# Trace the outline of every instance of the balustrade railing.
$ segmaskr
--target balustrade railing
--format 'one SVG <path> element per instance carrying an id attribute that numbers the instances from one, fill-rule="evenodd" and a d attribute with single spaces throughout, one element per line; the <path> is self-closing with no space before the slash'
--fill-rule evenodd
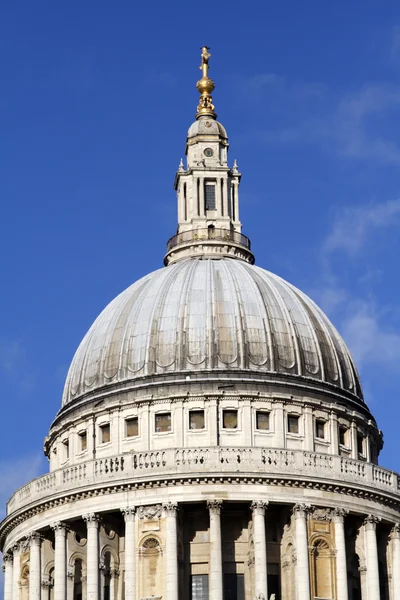
<path id="1" fill-rule="evenodd" d="M 231 243 L 243 246 L 250 251 L 250 240 L 244 235 L 238 232 L 227 229 L 211 227 L 186 231 L 177 234 L 169 239 L 167 243 L 167 250 L 168 252 L 177 246 L 192 242 L 207 242 L 214 241 Z"/>
<path id="2" fill-rule="evenodd" d="M 257 448 L 257 447 L 212 447 L 208 448 L 183 448 L 127 453 L 119 456 L 100 458 L 62 468 L 40 477 L 25 485 L 12 496 L 7 506 L 7 515 L 35 502 L 97 484 L 153 476 L 167 477 L 175 474 L 208 476 L 227 473 L 266 474 L 270 473 L 290 477 L 301 476 L 308 480 L 332 481 L 353 484 L 361 484 L 374 489 L 400 494 L 400 478 L 398 474 L 373 464 L 338 456 L 298 450 Z"/>

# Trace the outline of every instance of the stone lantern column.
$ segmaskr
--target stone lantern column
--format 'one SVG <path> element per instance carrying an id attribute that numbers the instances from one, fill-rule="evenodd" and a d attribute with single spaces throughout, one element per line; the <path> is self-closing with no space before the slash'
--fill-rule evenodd
<path id="1" fill-rule="evenodd" d="M 29 583 L 29 600 L 40 600 L 41 596 L 41 555 L 42 537 L 37 532 L 33 532 L 29 537 L 30 549 Z"/>
<path id="2" fill-rule="evenodd" d="M 366 557 L 366 565 L 367 569 L 366 574 L 367 578 L 368 600 L 380 600 L 379 570 L 378 553 L 376 531 L 376 527 L 380 520 L 376 515 L 368 515 L 364 521 L 364 522 Z"/>
<path id="3" fill-rule="evenodd" d="M 209 510 L 210 518 L 210 538 L 209 577 L 209 595 L 211 600 L 223 600 L 223 580 L 222 557 L 221 523 L 221 516 L 220 518 L 222 504 L 222 500 L 212 500 L 207 502 L 207 506 Z"/>
<path id="4" fill-rule="evenodd" d="M 13 600 L 13 556 L 10 552 L 3 555 L 4 567 L 3 565 L 4 572 L 4 600 Z"/>
<path id="5" fill-rule="evenodd" d="M 20 596 L 20 584 L 19 586 L 21 563 L 20 559 L 21 555 L 21 543 L 16 543 L 12 550 L 13 552 L 13 569 L 12 592 L 12 596 L 13 600 L 19 600 Z"/>
<path id="6" fill-rule="evenodd" d="M 337 600 L 348 600 L 348 589 L 347 570 L 346 555 L 345 536 L 344 519 L 348 512 L 348 511 L 344 509 L 338 508 L 333 511 L 333 518 L 335 530 L 335 539 L 337 554 L 336 558 L 337 580 Z"/>
<path id="7" fill-rule="evenodd" d="M 266 510 L 268 506 L 268 502 L 258 501 L 253 501 L 251 505 L 253 525 L 254 553 L 255 581 L 255 588 L 256 598 L 263 598 L 268 599 L 267 566 L 267 553 L 266 540 L 265 517 Z"/>
<path id="8" fill-rule="evenodd" d="M 135 516 L 136 508 L 127 508 L 122 510 L 125 522 L 125 600 L 136 600 L 136 555 L 135 532 Z"/>
<path id="9" fill-rule="evenodd" d="M 66 600 L 67 592 L 67 528 L 66 524 L 62 522 L 58 522 L 52 525 L 52 529 L 54 530 L 55 538 L 54 572 L 54 597 L 58 600 Z"/>
<path id="10" fill-rule="evenodd" d="M 400 522 L 394 525 L 391 533 L 392 545 L 393 543 L 392 552 L 392 580 L 393 600 L 400 600 Z"/>
<path id="11" fill-rule="evenodd" d="M 293 513 L 295 517 L 296 527 L 296 551 L 297 559 L 296 578 L 297 600 L 310 600 L 310 587 L 309 564 L 308 536 L 307 521 L 307 514 L 310 509 L 309 505 L 301 504 L 296 504 L 293 509 Z"/>
<path id="12" fill-rule="evenodd" d="M 98 515 L 92 513 L 83 516 L 87 526 L 87 600 L 99 600 L 99 519 Z"/>
<path id="13" fill-rule="evenodd" d="M 163 504 L 163 510 L 166 521 L 166 600 L 179 600 L 178 571 L 178 553 L 177 530 L 177 517 L 178 505 L 172 501 L 167 503 Z"/>

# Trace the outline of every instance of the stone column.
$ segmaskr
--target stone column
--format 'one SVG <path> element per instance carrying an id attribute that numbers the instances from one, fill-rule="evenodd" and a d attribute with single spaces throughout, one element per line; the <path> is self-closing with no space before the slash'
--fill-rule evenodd
<path id="1" fill-rule="evenodd" d="M 209 510 L 210 518 L 210 535 L 209 580 L 209 597 L 213 600 L 223 600 L 223 579 L 222 556 L 221 525 L 221 520 L 220 516 L 222 504 L 222 500 L 212 500 L 207 502 L 207 506 Z"/>
<path id="2" fill-rule="evenodd" d="M 5 553 L 3 557 L 4 565 L 3 567 L 4 571 L 4 600 L 13 600 L 13 555 L 10 553 Z"/>
<path id="3" fill-rule="evenodd" d="M 135 532 L 135 516 L 136 508 L 127 508 L 122 510 L 125 522 L 125 600 L 136 600 L 136 555 Z"/>
<path id="4" fill-rule="evenodd" d="M 227 217 L 229 216 L 229 202 L 228 185 L 228 181 L 227 177 L 224 177 L 223 182 L 223 194 L 224 212 L 224 216 Z"/>
<path id="5" fill-rule="evenodd" d="M 93 513 L 82 516 L 87 525 L 87 600 L 99 600 L 99 520 L 98 515 Z M 57 596 L 54 597 L 58 600 Z"/>
<path id="6" fill-rule="evenodd" d="M 296 578 L 297 600 L 310 600 L 310 587 L 309 564 L 308 534 L 307 521 L 307 514 L 310 509 L 309 505 L 301 504 L 296 504 L 293 509 L 296 525 L 296 551 L 297 559 Z"/>
<path id="7" fill-rule="evenodd" d="M 166 521 L 166 600 L 178 600 L 178 554 L 177 531 L 177 518 L 178 504 L 171 502 L 163 504 L 163 510 Z"/>
<path id="8" fill-rule="evenodd" d="M 255 581 L 255 594 L 257 599 L 263 599 L 268 600 L 267 566 L 267 553 L 266 540 L 265 517 L 266 508 L 268 507 L 268 502 L 258 501 L 253 501 L 251 505 L 253 525 L 254 553 Z"/>
<path id="9" fill-rule="evenodd" d="M 17 543 L 13 548 L 13 569 L 12 592 L 12 600 L 20 600 L 20 587 L 19 583 L 20 577 L 20 570 L 21 566 L 20 562 L 21 550 L 21 544 Z"/>
<path id="10" fill-rule="evenodd" d="M 330 453 L 334 455 L 340 455 L 339 446 L 339 440 L 338 419 L 336 413 L 332 411 L 330 414 L 330 420 L 331 438 Z"/>
<path id="11" fill-rule="evenodd" d="M 400 600 L 400 522 L 394 525 L 391 533 L 392 545 L 392 600 Z"/>
<path id="12" fill-rule="evenodd" d="M 368 600 L 380 600 L 379 572 L 378 551 L 377 546 L 376 527 L 380 519 L 374 515 L 368 515 L 364 521 L 365 541 L 367 577 Z"/>
<path id="13" fill-rule="evenodd" d="M 118 581 L 119 575 L 119 570 L 115 568 L 112 568 L 110 572 L 110 600 L 116 600 L 117 597 L 116 592 L 116 582 Z M 125 600 L 127 600 L 127 596 L 125 594 Z"/>
<path id="14" fill-rule="evenodd" d="M 41 581 L 42 577 L 41 566 L 41 555 L 42 537 L 37 532 L 33 532 L 29 537 L 30 549 L 29 581 L 29 600 L 40 600 L 41 596 Z"/>
<path id="15" fill-rule="evenodd" d="M 58 522 L 52 525 L 52 529 L 54 530 L 55 540 L 54 569 L 54 597 L 58 600 L 66 600 L 67 594 L 67 527 L 65 523 L 61 522 Z"/>
<path id="16" fill-rule="evenodd" d="M 348 600 L 348 590 L 347 571 L 346 554 L 345 537 L 344 518 L 348 513 L 348 511 L 344 509 L 338 508 L 333 511 L 333 518 L 335 530 L 335 541 L 337 554 L 336 559 L 337 581 L 337 600 Z"/>

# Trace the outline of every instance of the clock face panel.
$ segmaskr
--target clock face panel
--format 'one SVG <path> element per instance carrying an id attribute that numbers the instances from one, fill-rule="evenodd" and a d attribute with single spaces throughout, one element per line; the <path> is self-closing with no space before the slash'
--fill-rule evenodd
<path id="1" fill-rule="evenodd" d="M 210 148 L 206 148 L 204 151 L 204 155 L 207 157 L 212 157 L 214 153 L 212 149 Z"/>

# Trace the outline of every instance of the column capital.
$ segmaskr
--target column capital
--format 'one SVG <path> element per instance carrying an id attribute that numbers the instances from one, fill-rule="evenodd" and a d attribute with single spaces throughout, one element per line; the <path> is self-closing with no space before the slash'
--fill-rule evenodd
<path id="1" fill-rule="evenodd" d="M 110 571 L 110 575 L 111 579 L 118 579 L 120 575 L 120 571 L 116 568 L 111 568 Z"/>
<path id="2" fill-rule="evenodd" d="M 129 521 L 133 521 L 135 518 L 136 511 L 136 507 L 128 507 L 121 509 L 121 511 L 122 515 L 123 514 L 125 522 Z"/>
<path id="3" fill-rule="evenodd" d="M 68 580 L 73 581 L 75 577 L 75 576 L 74 572 L 70 571 L 68 571 L 67 574 L 67 578 Z"/>
<path id="4" fill-rule="evenodd" d="M 5 552 L 3 556 L 3 560 L 4 564 L 11 563 L 13 562 L 13 555 L 11 552 L 7 551 L 8 552 Z"/>
<path id="5" fill-rule="evenodd" d="M 95 513 L 88 513 L 90 514 L 82 515 L 83 520 L 86 522 L 87 528 L 98 528 L 100 520 L 99 515 Z"/>
<path id="6" fill-rule="evenodd" d="M 394 539 L 400 539 L 400 523 L 395 523 L 392 528 L 391 533 L 391 538 Z"/>
<path id="7" fill-rule="evenodd" d="M 269 504 L 267 501 L 256 500 L 251 503 L 250 507 L 253 513 L 254 514 L 258 514 L 264 516 Z"/>
<path id="8" fill-rule="evenodd" d="M 44 539 L 44 537 L 39 533 L 35 531 L 33 531 L 27 536 L 30 546 L 34 546 L 35 545 L 40 546 Z"/>
<path id="9" fill-rule="evenodd" d="M 306 518 L 307 515 L 311 510 L 312 509 L 310 504 L 302 503 L 298 503 L 293 506 L 292 511 L 296 519 L 299 518 Z"/>
<path id="10" fill-rule="evenodd" d="M 365 517 L 363 524 L 366 528 L 367 529 L 373 529 L 375 530 L 377 525 L 381 520 L 381 518 L 375 515 L 371 514 L 370 514 Z"/>
<path id="11" fill-rule="evenodd" d="M 334 522 L 344 522 L 344 518 L 349 514 L 349 510 L 342 508 L 334 508 L 332 512 Z"/>
<path id="12" fill-rule="evenodd" d="M 318 508 L 320 507 L 311 509 L 312 518 L 315 520 L 320 521 L 326 521 L 330 522 L 332 521 L 333 513 L 332 509 L 328 508 Z"/>
<path id="13" fill-rule="evenodd" d="M 69 529 L 66 523 L 62 522 L 61 520 L 50 525 L 51 529 L 56 533 L 54 534 L 59 534 L 66 535 Z"/>
<path id="14" fill-rule="evenodd" d="M 215 499 L 213 500 L 207 500 L 207 507 L 209 510 L 211 514 L 213 514 L 220 515 L 221 509 L 223 505 L 223 501 L 221 500 Z"/>
<path id="15" fill-rule="evenodd" d="M 178 509 L 178 504 L 174 502 L 168 501 L 170 502 L 163 503 L 162 507 L 163 511 L 166 516 L 176 516 Z"/>

